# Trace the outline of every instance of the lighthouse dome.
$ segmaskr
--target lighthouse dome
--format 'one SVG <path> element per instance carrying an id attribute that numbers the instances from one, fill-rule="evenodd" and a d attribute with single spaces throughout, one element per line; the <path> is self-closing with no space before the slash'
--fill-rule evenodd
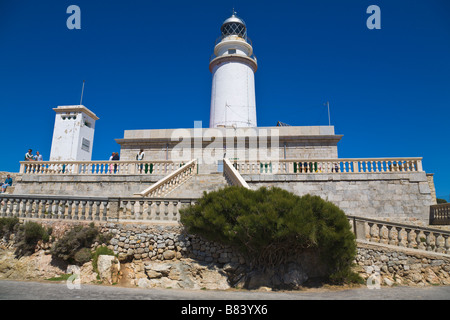
<path id="1" fill-rule="evenodd" d="M 236 13 L 233 13 L 231 17 L 230 17 L 224 21 L 221 28 L 222 38 L 228 36 L 235 35 L 245 39 L 247 38 L 246 26 L 244 21 L 240 18 L 236 16 Z"/>

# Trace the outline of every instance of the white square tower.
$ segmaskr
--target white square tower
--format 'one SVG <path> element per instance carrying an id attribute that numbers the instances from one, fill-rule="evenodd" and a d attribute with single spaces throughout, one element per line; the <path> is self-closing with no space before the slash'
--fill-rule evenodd
<path id="1" fill-rule="evenodd" d="M 82 105 L 74 105 L 70 106 L 59 106 L 53 109 L 56 113 L 55 123 L 50 156 L 50 161 L 67 161 L 74 160 L 91 161 L 95 126 L 95 122 L 99 119 L 94 113 Z"/>

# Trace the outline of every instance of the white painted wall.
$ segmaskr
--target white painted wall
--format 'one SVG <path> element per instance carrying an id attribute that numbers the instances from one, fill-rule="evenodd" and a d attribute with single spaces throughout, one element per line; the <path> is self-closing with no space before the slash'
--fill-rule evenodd
<path id="1" fill-rule="evenodd" d="M 87 109 L 83 107 L 78 109 L 76 106 L 67 106 L 54 109 L 56 111 L 55 122 L 50 155 L 50 161 L 77 160 L 90 161 L 92 157 L 93 142 L 95 127 L 95 122 L 98 118 L 94 115 L 90 116 L 91 112 Z M 83 145 L 83 139 L 88 142 Z"/>
<path id="2" fill-rule="evenodd" d="M 236 61 L 222 62 L 213 68 L 211 103 L 210 128 L 221 126 L 252 127 L 257 127 L 256 116 L 256 104 L 255 93 L 254 72 L 250 65 L 237 60 Z"/>

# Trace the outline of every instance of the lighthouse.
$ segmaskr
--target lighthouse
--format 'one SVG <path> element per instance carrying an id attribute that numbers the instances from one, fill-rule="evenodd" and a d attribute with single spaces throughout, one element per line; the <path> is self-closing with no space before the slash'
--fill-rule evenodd
<path id="1" fill-rule="evenodd" d="M 225 127 L 256 127 L 256 107 L 254 73 L 257 71 L 257 60 L 253 53 L 253 48 L 250 40 L 247 36 L 247 28 L 245 22 L 240 18 L 236 16 L 234 10 L 232 16 L 224 21 L 221 27 L 221 35 L 216 41 L 213 54 L 210 61 L 209 68 L 212 75 L 212 86 L 210 116 L 210 128 Z"/>

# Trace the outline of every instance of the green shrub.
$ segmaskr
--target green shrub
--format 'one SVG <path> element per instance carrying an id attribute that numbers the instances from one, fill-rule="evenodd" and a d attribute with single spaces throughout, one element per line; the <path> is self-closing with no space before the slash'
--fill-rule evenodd
<path id="1" fill-rule="evenodd" d="M 51 232 L 51 228 L 46 228 L 41 225 L 33 221 L 29 221 L 20 226 L 16 235 L 16 242 L 17 240 L 16 249 L 16 256 L 24 256 L 33 254 L 36 246 L 39 241 L 48 242 L 50 237 Z"/>
<path id="2" fill-rule="evenodd" d="M 106 239 L 101 235 L 99 230 L 92 223 L 87 227 L 79 225 L 74 227 L 70 230 L 62 237 L 54 243 L 51 249 L 51 253 L 54 258 L 58 258 L 72 264 L 80 265 L 90 260 L 91 258 L 91 254 L 90 250 L 93 244 L 98 241 Z"/>
<path id="3" fill-rule="evenodd" d="M 181 210 L 181 221 L 189 233 L 198 234 L 211 241 L 215 241 L 234 246 L 249 258 L 253 265 L 266 266 L 275 266 L 283 263 L 307 250 L 315 250 L 329 271 L 329 279 L 335 282 L 352 281 L 354 273 L 350 270 L 356 253 L 356 242 L 344 212 L 335 205 L 316 196 L 307 195 L 300 197 L 279 188 L 261 188 L 255 191 L 237 187 L 227 187 L 221 190 L 204 194 L 198 204 Z"/>
<path id="4" fill-rule="evenodd" d="M 444 204 L 448 202 L 444 199 L 437 198 L 436 201 L 437 199 L 437 204 Z"/>
<path id="5" fill-rule="evenodd" d="M 75 252 L 73 259 L 74 261 L 77 265 L 83 265 L 83 264 L 88 262 L 91 260 L 92 256 L 91 250 L 88 248 L 82 248 Z"/>
<path id="6" fill-rule="evenodd" d="M 0 237 L 2 237 L 7 234 L 11 233 L 14 231 L 15 227 L 19 225 L 19 219 L 15 217 L 7 217 L 5 218 L 0 218 Z"/>

